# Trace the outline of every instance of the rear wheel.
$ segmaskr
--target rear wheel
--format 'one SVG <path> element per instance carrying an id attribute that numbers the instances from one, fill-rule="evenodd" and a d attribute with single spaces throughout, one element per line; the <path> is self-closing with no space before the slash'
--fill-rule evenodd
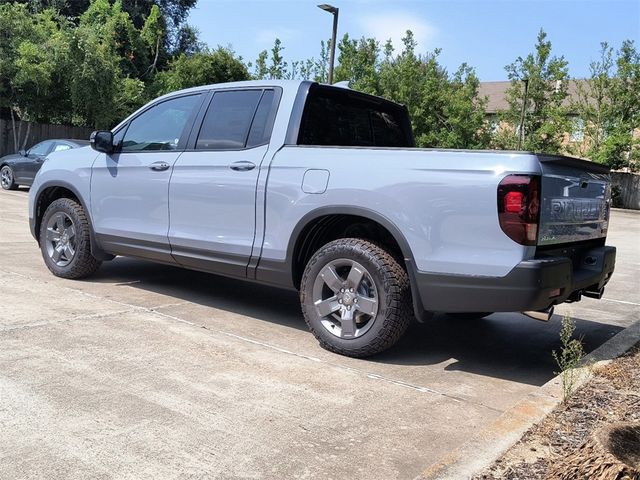
<path id="1" fill-rule="evenodd" d="M 391 255 L 380 247 L 365 240 L 349 238 L 330 242 L 315 253 L 308 263 L 303 276 L 300 295 L 303 313 L 308 326 L 323 348 L 341 354 L 353 357 L 364 357 L 373 355 L 389 348 L 397 342 L 410 323 L 412 316 L 410 287 L 407 273 Z"/>
<path id="2" fill-rule="evenodd" d="M 91 255 L 90 238 L 90 226 L 83 207 L 73 200 L 66 198 L 60 198 L 51 203 L 45 212 L 41 223 L 40 234 L 40 244 L 42 255 L 46 265 L 53 274 L 60 277 L 72 279 L 77 279 L 85 277 L 95 272 L 102 263 Z"/>
<path id="3" fill-rule="evenodd" d="M 9 190 L 14 190 L 19 186 L 15 183 L 15 179 L 13 170 L 10 166 L 6 165 L 0 169 L 0 185 L 2 189 Z"/>

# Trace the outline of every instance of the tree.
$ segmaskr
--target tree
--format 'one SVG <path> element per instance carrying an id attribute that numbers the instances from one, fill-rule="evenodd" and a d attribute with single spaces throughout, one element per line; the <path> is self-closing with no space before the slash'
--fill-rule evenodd
<path id="1" fill-rule="evenodd" d="M 162 21 L 160 9 L 157 5 L 154 5 L 149 15 L 146 19 L 140 34 L 140 37 L 147 47 L 152 53 L 153 57 L 153 61 L 145 73 L 152 73 L 156 71 L 161 47 L 164 43 L 165 31 L 164 25 Z"/>
<path id="2" fill-rule="evenodd" d="M 68 102 L 69 42 L 70 36 L 67 22 L 52 10 L 45 10 L 36 14 L 30 14 L 23 4 L 0 5 L 0 29 L 3 33 L 0 37 L 0 106 L 8 109 L 12 122 L 13 147 L 16 151 L 25 146 L 31 124 L 27 123 L 26 134 L 22 136 L 22 122 L 17 128 L 16 121 L 21 119 L 26 122 L 60 120 L 69 119 L 70 102 Z"/>
<path id="3" fill-rule="evenodd" d="M 478 98 L 478 90 L 479 82 L 472 68 L 464 63 L 452 77 L 438 62 L 439 50 L 421 55 L 416 53 L 417 44 L 410 30 L 403 39 L 403 50 L 393 58 L 393 48 L 389 40 L 385 45 L 383 59 L 380 64 L 379 94 L 407 106 L 412 122 L 416 144 L 421 147 L 462 148 L 484 148 L 488 140 L 484 115 L 485 100 Z"/>
<path id="4" fill-rule="evenodd" d="M 234 81 L 246 80 L 250 77 L 246 66 L 231 50 L 221 47 L 211 51 L 207 50 L 190 56 L 182 54 L 171 62 L 167 70 L 157 73 L 155 81 L 155 94 L 162 94 L 195 86 Z"/>
<path id="5" fill-rule="evenodd" d="M 376 94 L 380 92 L 379 79 L 379 58 L 380 50 L 378 41 L 374 38 L 368 38 L 362 37 L 360 40 L 350 39 L 347 33 L 337 45 L 339 51 L 338 60 L 338 65 L 335 70 L 334 81 L 348 81 L 351 88 L 367 93 Z"/>
<path id="6" fill-rule="evenodd" d="M 253 77 L 259 80 L 267 79 L 269 72 L 267 65 L 268 54 L 267 50 L 260 51 L 260 53 L 256 61 L 255 69 Z"/>
<path id="7" fill-rule="evenodd" d="M 640 55 L 636 50 L 633 41 L 624 41 L 614 59 L 614 50 L 606 42 L 602 42 L 599 59 L 590 64 L 590 77 L 578 86 L 577 100 L 572 107 L 578 114 L 584 126 L 585 142 L 573 147 L 574 152 L 615 169 L 626 168 L 633 170 L 639 169 L 640 147 L 636 132 L 640 127 Z"/>
<path id="8" fill-rule="evenodd" d="M 505 67 L 512 85 L 507 92 L 508 109 L 500 114 L 500 120 L 508 125 L 494 140 L 497 147 L 514 149 L 517 147 L 521 116 L 524 104 L 525 117 L 523 125 L 524 139 L 522 147 L 526 150 L 551 153 L 560 152 L 566 131 L 570 131 L 570 124 L 564 103 L 567 97 L 568 72 L 567 61 L 562 57 L 551 56 L 552 44 L 547 39 L 547 34 L 541 29 L 538 34 L 534 52 L 524 57 L 518 57 L 515 62 Z M 526 99 L 524 84 L 526 80 L 528 84 Z"/>
<path id="9" fill-rule="evenodd" d="M 280 39 L 276 38 L 274 44 L 273 48 L 271 50 L 271 55 L 270 64 L 267 71 L 269 79 L 282 79 L 286 77 L 287 73 L 287 62 L 285 62 L 282 56 L 282 52 L 284 48 Z"/>

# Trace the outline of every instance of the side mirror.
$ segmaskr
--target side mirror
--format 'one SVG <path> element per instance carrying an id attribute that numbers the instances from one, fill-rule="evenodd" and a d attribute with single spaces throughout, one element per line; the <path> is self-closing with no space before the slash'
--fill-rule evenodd
<path id="1" fill-rule="evenodd" d="M 28 155 L 26 151 L 27 150 L 22 149 L 18 151 L 18 154 L 24 157 L 26 157 Z"/>
<path id="2" fill-rule="evenodd" d="M 111 131 L 95 131 L 91 134 L 90 139 L 90 144 L 93 149 L 99 152 L 109 154 L 113 153 L 114 149 L 113 140 L 113 135 Z"/>

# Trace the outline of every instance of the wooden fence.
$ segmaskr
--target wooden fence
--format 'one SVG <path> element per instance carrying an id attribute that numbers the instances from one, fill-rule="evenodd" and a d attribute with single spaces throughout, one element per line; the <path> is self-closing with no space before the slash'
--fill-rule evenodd
<path id="1" fill-rule="evenodd" d="M 59 125 L 32 123 L 28 137 L 25 144 L 27 149 L 39 142 L 43 140 L 55 138 L 80 139 L 87 140 L 93 129 L 88 127 L 81 127 L 65 125 Z M 0 157 L 11 153 L 15 153 L 12 124 L 11 120 L 8 120 L 0 118 Z M 23 140 L 28 128 L 27 122 L 16 121 L 16 131 L 20 131 Z M 20 150 L 20 140 L 18 148 Z M 22 122 L 22 127 L 19 127 Z"/>
<path id="2" fill-rule="evenodd" d="M 612 180 L 614 199 L 614 206 L 629 209 L 640 210 L 640 174 L 621 172 L 612 172 Z"/>

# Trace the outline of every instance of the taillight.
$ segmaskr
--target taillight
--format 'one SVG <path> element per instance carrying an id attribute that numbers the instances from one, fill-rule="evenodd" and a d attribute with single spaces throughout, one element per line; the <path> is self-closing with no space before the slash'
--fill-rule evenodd
<path id="1" fill-rule="evenodd" d="M 507 175 L 500 183 L 498 187 L 498 213 L 500 226 L 507 236 L 521 245 L 533 246 L 537 244 L 540 207 L 540 177 L 535 175 Z"/>

